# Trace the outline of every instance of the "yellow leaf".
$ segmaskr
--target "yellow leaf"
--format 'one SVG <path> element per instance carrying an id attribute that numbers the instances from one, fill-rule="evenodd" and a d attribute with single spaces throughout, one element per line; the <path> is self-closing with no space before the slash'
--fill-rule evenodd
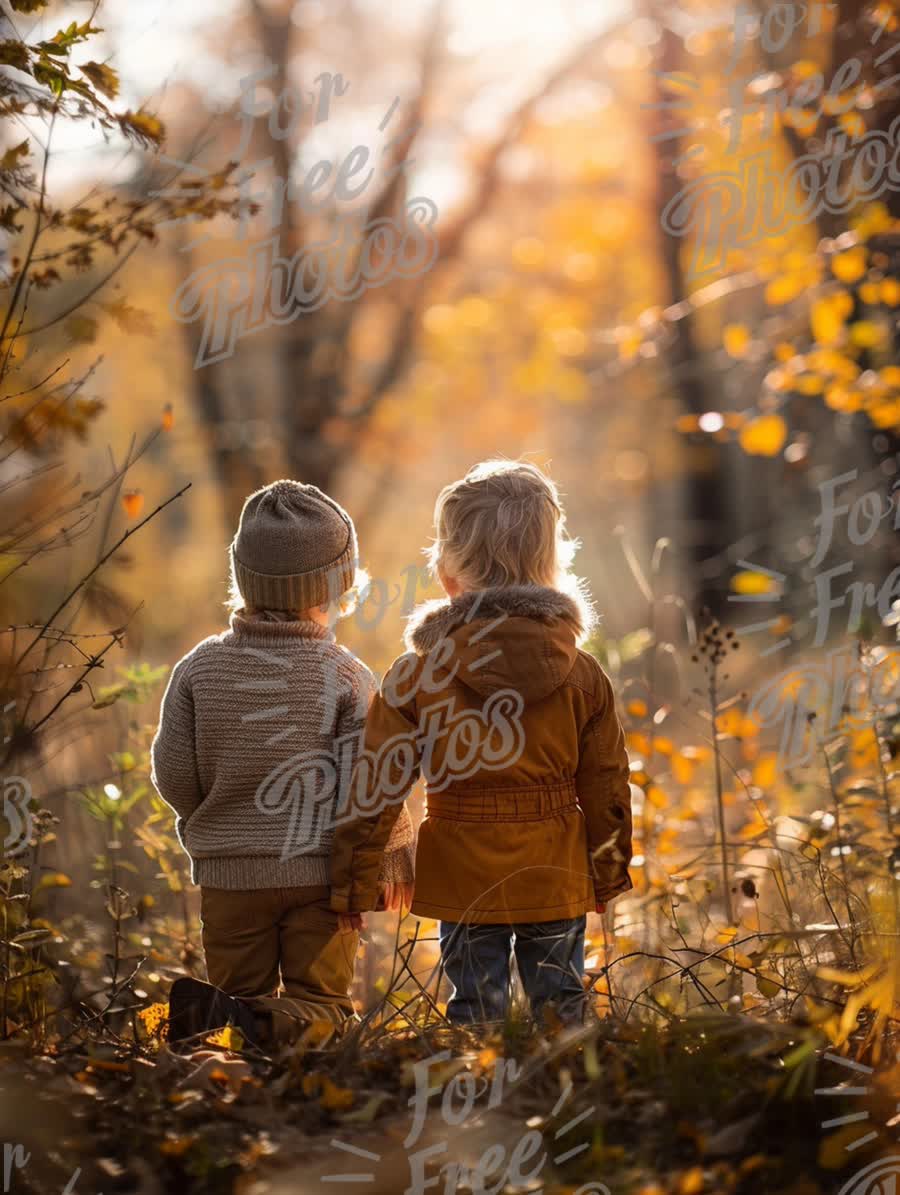
<path id="1" fill-rule="evenodd" d="M 695 1166 L 683 1174 L 678 1184 L 677 1190 L 679 1195 L 699 1195 L 704 1190 L 705 1184 L 703 1168 L 699 1166 Z"/>
<path id="2" fill-rule="evenodd" d="M 323 1076 L 321 1083 L 320 1105 L 327 1110 L 336 1111 L 347 1110 L 352 1107 L 355 1099 L 355 1092 L 351 1089 L 338 1087 L 328 1076 Z"/>
<path id="3" fill-rule="evenodd" d="M 618 335 L 618 351 L 620 359 L 624 361 L 629 361 L 634 359 L 638 354 L 642 341 L 641 332 L 636 329 L 621 329 Z"/>
<path id="4" fill-rule="evenodd" d="M 805 280 L 801 274 L 785 274 L 775 277 L 767 284 L 764 294 L 766 303 L 771 306 L 778 306 L 788 303 L 802 294 L 805 288 Z"/>
<path id="5" fill-rule="evenodd" d="M 812 334 L 818 344 L 829 345 L 839 342 L 844 329 L 844 320 L 834 296 L 817 299 L 812 305 L 810 319 Z"/>
<path id="6" fill-rule="evenodd" d="M 832 348 L 818 348 L 809 353 L 806 358 L 806 364 L 809 369 L 833 375 L 843 381 L 852 382 L 858 377 L 861 371 L 859 365 L 853 360 L 842 352 Z"/>
<path id="7" fill-rule="evenodd" d="M 882 325 L 869 320 L 865 320 L 852 323 L 850 330 L 851 341 L 860 348 L 871 348 L 880 345 L 885 337 L 885 329 Z"/>
<path id="8" fill-rule="evenodd" d="M 672 757 L 672 770 L 675 777 L 678 782 L 683 785 L 689 784 L 692 780 L 694 769 L 694 761 L 685 757 L 681 752 Z"/>
<path id="9" fill-rule="evenodd" d="M 870 980 L 880 969 L 882 964 L 877 961 L 858 971 L 846 971 L 826 966 L 819 967 L 816 973 L 819 979 L 850 989 L 860 987 Z"/>
<path id="10" fill-rule="evenodd" d="M 827 388 L 824 397 L 826 405 L 832 409 L 844 412 L 851 412 L 860 410 L 863 404 L 861 394 L 857 391 L 840 384 L 835 384 Z"/>
<path id="11" fill-rule="evenodd" d="M 777 777 L 777 757 L 774 753 L 769 752 L 761 754 L 754 767 L 752 777 L 754 785 L 762 789 L 769 789 L 775 784 Z"/>
<path id="12" fill-rule="evenodd" d="M 745 570 L 737 573 L 731 580 L 730 586 L 734 593 L 745 595 L 766 594 L 773 592 L 776 588 L 776 580 L 767 574 L 761 572 Z"/>
<path id="13" fill-rule="evenodd" d="M 851 226 L 861 239 L 866 240 L 871 237 L 891 230 L 893 221 L 887 206 L 883 202 L 879 201 L 867 206 L 862 212 L 851 219 Z"/>
<path id="14" fill-rule="evenodd" d="M 819 73 L 819 67 L 812 60 L 799 60 L 791 66 L 791 71 L 797 78 L 801 80 L 814 77 Z"/>
<path id="15" fill-rule="evenodd" d="M 157 1035 L 168 1020 L 169 1010 L 167 1004 L 156 1002 L 138 1012 L 138 1017 L 148 1034 Z"/>
<path id="16" fill-rule="evenodd" d="M 830 301 L 834 306 L 840 316 L 845 319 L 851 314 L 854 308 L 854 301 L 850 292 L 841 289 L 830 296 Z"/>
<path id="17" fill-rule="evenodd" d="M 72 879 L 64 873 L 58 872 L 56 873 L 48 873 L 42 876 L 37 886 L 38 889 L 50 888 L 67 887 L 72 886 Z"/>
<path id="18" fill-rule="evenodd" d="M 839 123 L 844 131 L 854 140 L 858 139 L 864 135 L 866 131 L 866 127 L 865 120 L 859 112 L 849 112 L 841 113 L 838 118 Z"/>
<path id="19" fill-rule="evenodd" d="M 206 1041 L 211 1044 L 219 1046 L 229 1051 L 238 1052 L 243 1048 L 244 1040 L 240 1032 L 232 1026 L 225 1026 L 225 1027 L 207 1036 Z"/>
<path id="20" fill-rule="evenodd" d="M 734 358 L 739 359 L 745 356 L 750 343 L 750 333 L 745 324 L 728 324 L 723 331 L 723 344 L 728 354 Z"/>
<path id="21" fill-rule="evenodd" d="M 740 731 L 742 720 L 742 714 L 737 708 L 733 707 L 716 716 L 716 730 L 720 734 L 732 737 L 736 736 Z"/>
<path id="22" fill-rule="evenodd" d="M 815 130 L 818 122 L 818 112 L 814 110 L 809 110 L 796 107 L 787 109 L 783 114 L 782 118 L 785 124 L 796 129 L 803 137 L 810 137 Z"/>
<path id="23" fill-rule="evenodd" d="M 165 136 L 165 129 L 161 120 L 152 114 L 140 111 L 136 112 L 128 111 L 117 118 L 120 126 L 125 134 L 134 136 L 137 140 L 150 146 L 160 145 Z"/>
<path id="24" fill-rule="evenodd" d="M 786 423 L 780 415 L 772 414 L 757 417 L 749 422 L 740 432 L 739 440 L 742 447 L 749 455 L 774 456 L 780 452 L 787 438 L 788 431 Z"/>
<path id="25" fill-rule="evenodd" d="M 841 281 L 845 283 L 852 283 L 858 280 L 865 274 L 867 267 L 867 253 L 864 247 L 858 246 L 833 256 L 830 263 L 833 274 Z"/>
<path id="26" fill-rule="evenodd" d="M 859 296 L 863 303 L 870 305 L 878 304 L 880 297 L 880 288 L 878 284 L 874 282 L 864 282 L 859 286 L 858 291 Z"/>
<path id="27" fill-rule="evenodd" d="M 656 785 L 650 784 L 645 791 L 647 801 L 656 808 L 663 809 L 668 807 L 669 803 L 668 797 L 664 791 Z"/>
<path id="28" fill-rule="evenodd" d="M 794 388 L 798 393 L 806 395 L 813 395 L 820 394 L 824 390 L 825 384 L 824 380 L 819 376 L 815 374 L 804 374 L 795 381 Z"/>
<path id="29" fill-rule="evenodd" d="M 883 428 L 888 428 L 900 425 L 900 402 L 894 402 L 877 404 L 867 410 L 867 414 L 876 427 Z"/>

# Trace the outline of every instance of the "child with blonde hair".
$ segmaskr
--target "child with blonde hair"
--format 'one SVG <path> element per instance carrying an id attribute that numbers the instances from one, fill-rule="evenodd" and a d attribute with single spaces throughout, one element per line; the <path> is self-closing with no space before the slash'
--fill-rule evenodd
<path id="1" fill-rule="evenodd" d="M 363 753 L 353 776 L 352 797 L 358 815 L 336 832 L 332 861 L 332 909 L 356 920 L 377 903 L 377 870 L 412 783 L 421 772 L 426 782 L 426 815 L 418 833 L 414 914 L 439 920 L 442 963 L 453 989 L 446 1013 L 452 1022 L 502 1019 L 507 1010 L 512 955 L 534 1014 L 553 1002 L 562 1018 L 578 1021 L 586 1008 L 583 979 L 586 916 L 632 886 L 628 873 L 631 851 L 629 765 L 611 683 L 596 659 L 579 648 L 592 623 L 590 605 L 569 568 L 577 544 L 567 537 L 559 492 L 547 476 L 530 462 L 487 461 L 441 491 L 435 507 L 436 534 L 429 561 L 448 598 L 414 610 L 406 635 L 407 654 L 395 661 L 369 711 Z"/>
<path id="2" fill-rule="evenodd" d="M 178 837 L 191 860 L 192 878 L 201 888 L 202 940 L 210 983 L 228 996 L 257 1001 L 256 1008 L 307 1019 L 343 1020 L 354 1012 L 350 994 L 358 937 L 346 934 L 330 900 L 332 844 L 375 682 L 367 666 L 336 642 L 332 625 L 339 610 L 347 608 L 359 574 L 355 525 L 340 505 L 314 486 L 282 479 L 247 497 L 230 551 L 233 603 L 229 629 L 203 640 L 175 666 L 168 685 L 152 750 L 152 783 L 175 812 Z M 179 980 L 172 991 L 171 1039 L 230 1020 L 246 1024 L 241 1003 L 205 993 L 191 980 Z M 394 823 L 375 883 L 381 906 L 396 909 L 411 899 L 413 828 L 407 814 Z M 288 1000 L 271 1001 L 279 988 Z"/>

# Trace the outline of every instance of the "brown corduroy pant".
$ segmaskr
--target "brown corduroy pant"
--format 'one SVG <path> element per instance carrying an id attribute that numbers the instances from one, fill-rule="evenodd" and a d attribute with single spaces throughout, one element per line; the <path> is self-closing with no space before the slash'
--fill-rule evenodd
<path id="1" fill-rule="evenodd" d="M 336 1019 L 354 1013 L 350 993 L 358 941 L 357 933 L 340 934 L 337 914 L 331 911 L 329 886 L 304 887 L 240 890 L 201 887 L 202 938 L 209 982 L 233 996 L 249 998 L 274 996 L 282 984 L 285 997 L 298 1008 L 308 1008 L 308 1018 Z"/>

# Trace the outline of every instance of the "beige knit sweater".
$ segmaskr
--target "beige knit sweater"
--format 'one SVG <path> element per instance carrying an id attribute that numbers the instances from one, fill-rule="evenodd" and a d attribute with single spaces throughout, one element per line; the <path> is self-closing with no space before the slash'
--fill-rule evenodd
<path id="1" fill-rule="evenodd" d="M 361 746 L 366 710 L 375 686 L 371 672 L 352 653 L 337 645 L 333 633 L 312 621 L 267 621 L 233 614 L 229 630 L 202 641 L 174 667 L 162 703 L 160 722 L 151 750 L 153 784 L 175 813 L 178 837 L 191 859 L 193 881 L 211 888 L 245 889 L 329 884 L 329 859 L 336 820 L 347 801 L 350 773 Z M 413 829 L 405 808 L 383 856 L 382 879 L 398 882 L 413 880 Z"/>

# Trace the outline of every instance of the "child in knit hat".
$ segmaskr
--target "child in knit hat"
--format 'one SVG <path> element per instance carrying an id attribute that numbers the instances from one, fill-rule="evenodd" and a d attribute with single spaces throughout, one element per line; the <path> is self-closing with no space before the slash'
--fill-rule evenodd
<path id="1" fill-rule="evenodd" d="M 351 600 L 357 575 L 358 548 L 352 519 L 337 503 L 314 486 L 282 479 L 247 497 L 231 549 L 233 610 L 228 630 L 204 639 L 175 666 L 164 696 L 159 727 L 151 747 L 153 784 L 175 813 L 178 838 L 191 859 L 192 878 L 201 888 L 202 939 L 210 983 L 235 998 L 270 998 L 281 987 L 301 1017 L 339 1022 L 353 1012 L 350 991 L 359 934 L 330 908 L 330 851 L 374 687 L 373 675 L 354 655 L 337 645 L 331 625 Z M 410 905 L 412 894 L 412 827 L 408 816 L 400 819 L 388 843 L 380 873 L 381 905 L 390 910 Z"/>

